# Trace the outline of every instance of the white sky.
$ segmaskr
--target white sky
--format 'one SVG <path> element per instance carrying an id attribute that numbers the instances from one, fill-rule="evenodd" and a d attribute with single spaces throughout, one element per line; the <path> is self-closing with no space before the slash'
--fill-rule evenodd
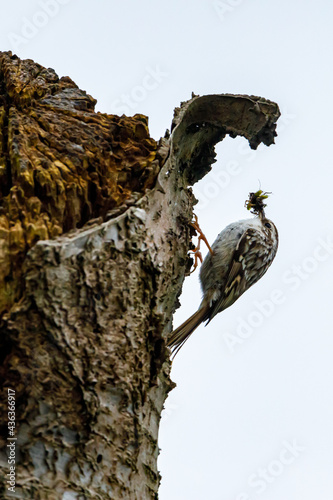
<path id="1" fill-rule="evenodd" d="M 2 5 L 0 47 L 55 69 L 59 76 L 68 75 L 83 89 L 99 100 L 97 110 L 110 113 L 143 113 L 149 115 L 151 135 L 158 139 L 170 125 L 174 107 L 192 94 L 239 93 L 259 95 L 277 102 L 282 112 L 275 146 L 261 146 L 253 153 L 243 139 L 228 139 L 218 146 L 218 161 L 209 175 L 195 187 L 195 192 L 200 202 L 196 210 L 201 225 L 211 243 L 227 223 L 249 216 L 243 205 L 248 192 L 258 189 L 260 179 L 262 189 L 273 192 L 266 212 L 280 230 L 280 249 L 268 273 L 233 306 L 215 318 L 207 328 L 200 327 L 176 357 L 171 375 L 178 387 L 169 395 L 161 426 L 159 467 L 163 476 L 159 500 L 333 500 L 333 401 L 332 273 L 333 269 L 332 147 L 332 25 L 333 3 L 328 0 L 306 1 L 223 0 L 219 2 L 199 0 L 139 1 L 15 0 Z M 180 308 L 175 315 L 174 324 L 178 325 L 193 313 L 200 301 L 201 294 L 197 273 L 186 280 Z"/>

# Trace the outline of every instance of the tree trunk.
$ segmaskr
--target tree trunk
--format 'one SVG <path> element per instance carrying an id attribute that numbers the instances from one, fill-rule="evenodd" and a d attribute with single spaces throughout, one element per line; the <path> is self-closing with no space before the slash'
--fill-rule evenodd
<path id="1" fill-rule="evenodd" d="M 280 113 L 276 104 L 258 97 L 226 95 L 195 96 L 175 110 L 171 134 L 157 143 L 149 137 L 146 117 L 139 115 L 130 118 L 94 113 L 95 100 L 77 87 L 68 77 L 59 79 L 52 69 L 46 69 L 29 60 L 22 61 L 8 53 L 0 53 L 0 175 L 1 187 L 0 238 L 1 386 L 1 498 L 48 499 L 156 499 L 160 478 L 157 468 L 159 420 L 165 399 L 171 389 L 169 352 L 165 345 L 184 279 L 191 264 L 188 252 L 191 237 L 190 222 L 195 199 L 189 186 L 203 177 L 215 161 L 214 145 L 227 135 L 243 135 L 255 149 L 261 141 L 267 145 L 274 143 L 275 123 Z M 17 460 L 13 470 L 8 464 L 13 452 Z M 12 427 L 13 400 L 15 394 L 15 428 Z"/>

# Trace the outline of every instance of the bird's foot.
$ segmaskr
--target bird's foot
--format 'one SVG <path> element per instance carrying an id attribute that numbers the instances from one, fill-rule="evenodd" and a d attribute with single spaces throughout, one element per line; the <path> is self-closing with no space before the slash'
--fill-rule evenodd
<path id="1" fill-rule="evenodd" d="M 190 272 L 191 275 L 194 272 L 198 266 L 198 261 L 200 260 L 201 264 L 203 262 L 202 253 L 201 255 L 200 248 L 200 242 L 197 247 L 190 251 L 194 256 L 194 261 L 193 268 Z"/>
<path id="2" fill-rule="evenodd" d="M 201 241 L 205 241 L 204 242 L 208 248 L 209 252 L 213 255 L 214 253 L 207 240 L 207 239 L 201 229 L 198 222 L 198 218 L 194 213 L 194 220 L 190 224 L 195 230 L 198 234 L 199 234 L 197 247 L 190 251 L 194 254 L 194 265 L 193 270 L 189 274 L 193 273 L 198 266 L 198 261 L 203 262 L 203 259 L 200 251 L 200 247 Z"/>
<path id="3" fill-rule="evenodd" d="M 197 215 L 194 214 L 194 221 L 193 221 L 189 224 L 198 232 L 199 236 L 198 244 L 197 249 L 201 248 L 200 247 L 200 243 L 201 239 L 206 245 L 210 253 L 213 255 L 214 253 L 206 238 L 199 225 Z"/>

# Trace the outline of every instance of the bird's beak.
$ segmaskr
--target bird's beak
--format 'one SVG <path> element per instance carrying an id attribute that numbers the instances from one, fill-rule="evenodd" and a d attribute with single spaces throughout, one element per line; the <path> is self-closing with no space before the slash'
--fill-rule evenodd
<path id="1" fill-rule="evenodd" d="M 266 218 L 264 209 L 262 208 L 259 212 L 259 217 L 261 221 Z"/>

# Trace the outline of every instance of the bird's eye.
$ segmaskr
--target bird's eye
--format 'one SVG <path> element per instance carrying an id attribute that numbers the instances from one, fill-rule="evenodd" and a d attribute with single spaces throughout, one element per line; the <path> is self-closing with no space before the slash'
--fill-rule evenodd
<path id="1" fill-rule="evenodd" d="M 268 222 L 266 222 L 265 225 L 266 227 L 271 228 L 271 224 Z"/>

